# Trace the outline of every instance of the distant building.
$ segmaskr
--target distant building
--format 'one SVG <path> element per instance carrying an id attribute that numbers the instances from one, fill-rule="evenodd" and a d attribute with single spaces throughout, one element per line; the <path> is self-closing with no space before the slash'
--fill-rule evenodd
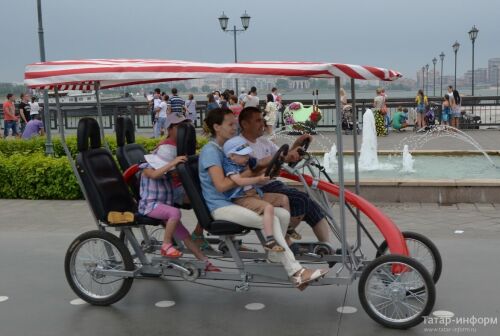
<path id="1" fill-rule="evenodd" d="M 493 58 L 488 60 L 488 75 L 489 83 L 496 85 L 499 76 L 500 66 L 500 58 Z"/>
<path id="2" fill-rule="evenodd" d="M 474 70 L 474 83 L 477 84 L 484 84 L 488 82 L 488 69 L 484 68 L 479 68 Z M 472 70 L 468 70 L 464 75 L 464 84 L 467 85 L 471 85 L 472 83 Z"/>
<path id="3" fill-rule="evenodd" d="M 289 82 L 290 84 L 290 88 L 293 89 L 297 90 L 304 89 L 309 89 L 310 87 L 310 81 L 306 78 L 301 77 L 297 77 L 295 78 L 290 78 Z"/>

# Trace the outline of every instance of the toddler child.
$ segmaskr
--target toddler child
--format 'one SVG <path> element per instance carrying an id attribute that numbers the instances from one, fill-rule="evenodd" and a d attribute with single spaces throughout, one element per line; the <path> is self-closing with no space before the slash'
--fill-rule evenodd
<path id="1" fill-rule="evenodd" d="M 239 186 L 226 192 L 226 196 L 234 203 L 251 210 L 263 216 L 263 228 L 266 240 L 263 248 L 276 252 L 283 252 L 284 248 L 277 243 L 273 235 L 274 207 L 282 207 L 289 211 L 289 205 L 287 196 L 282 194 L 272 193 L 263 193 L 256 185 L 256 184 L 268 181 L 269 177 L 262 175 L 254 177 L 243 177 L 239 174 L 250 168 L 255 168 L 256 164 L 256 160 L 248 155 L 253 151 L 242 137 L 237 136 L 226 141 L 223 148 L 225 156 L 223 163 L 224 174 Z"/>

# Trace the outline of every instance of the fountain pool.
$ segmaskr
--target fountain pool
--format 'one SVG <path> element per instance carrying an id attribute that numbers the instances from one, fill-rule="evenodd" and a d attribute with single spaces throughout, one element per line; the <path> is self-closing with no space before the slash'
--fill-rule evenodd
<path id="1" fill-rule="evenodd" d="M 406 158 L 412 160 L 412 170 L 405 166 L 404 161 L 401 155 L 378 155 L 378 159 L 380 168 L 376 170 L 366 170 L 360 169 L 360 180 L 367 179 L 373 180 L 380 179 L 415 180 L 453 180 L 476 179 L 498 179 L 500 183 L 500 169 L 495 167 L 481 154 L 473 155 L 455 156 L 432 154 L 434 155 L 420 155 L 413 153 L 413 158 Z M 354 167 L 352 155 L 345 155 L 344 175 L 348 179 L 354 179 Z M 330 158 L 330 166 L 326 167 L 329 174 L 334 179 L 337 175 L 337 167 L 334 161 Z M 491 160 L 498 166 L 500 166 L 500 156 L 491 156 Z M 322 158 L 318 157 L 319 161 L 322 162 Z"/>

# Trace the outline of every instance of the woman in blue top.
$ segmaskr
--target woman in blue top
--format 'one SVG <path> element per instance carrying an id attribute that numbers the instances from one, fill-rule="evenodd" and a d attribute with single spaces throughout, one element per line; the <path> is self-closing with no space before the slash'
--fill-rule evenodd
<path id="1" fill-rule="evenodd" d="M 252 228 L 263 229 L 262 217 L 251 210 L 232 203 L 224 193 L 238 186 L 230 178 L 225 176 L 223 168 L 224 153 L 222 147 L 227 140 L 236 135 L 236 120 L 231 110 L 224 110 L 219 108 L 208 112 L 204 127 L 212 136 L 211 141 L 203 147 L 199 157 L 199 174 L 202 191 L 206 204 L 214 219 L 231 221 L 243 226 Z M 269 260 L 282 263 L 288 274 L 297 288 L 303 290 L 308 283 L 325 275 L 329 269 L 305 269 L 296 260 L 285 241 L 283 232 L 288 226 L 290 218 L 289 212 L 281 208 L 275 208 L 275 216 L 279 219 L 273 229 L 275 233 L 275 237 L 279 244 L 285 248 L 284 253 L 269 252 Z M 241 173 L 243 177 L 252 175 L 251 170 Z"/>

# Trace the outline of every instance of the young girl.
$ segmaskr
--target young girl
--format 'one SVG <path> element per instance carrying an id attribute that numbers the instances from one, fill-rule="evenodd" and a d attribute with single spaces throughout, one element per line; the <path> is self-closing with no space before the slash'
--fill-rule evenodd
<path id="1" fill-rule="evenodd" d="M 415 101 L 417 106 L 416 111 L 417 109 L 417 126 L 418 128 L 422 128 L 426 126 L 425 120 L 424 117 L 426 109 L 428 105 L 428 99 L 426 95 L 425 96 L 423 90 L 418 90 L 417 97 L 416 95 Z"/>
<path id="2" fill-rule="evenodd" d="M 181 216 L 180 210 L 171 205 L 175 203 L 183 203 L 184 194 L 181 183 L 176 177 L 171 174 L 167 174 L 170 170 L 174 169 L 176 165 L 187 160 L 186 156 L 177 156 L 176 147 L 177 128 L 178 124 L 187 120 L 183 115 L 179 115 L 172 113 L 167 118 L 167 126 L 169 133 L 167 139 L 161 142 L 158 148 L 151 154 L 145 156 L 147 163 L 141 164 L 142 172 L 141 177 L 139 211 L 140 213 L 156 219 L 166 220 L 164 239 L 161 249 L 161 254 L 166 257 L 175 258 L 182 256 L 182 253 L 175 248 L 172 243 L 172 236 L 179 240 L 183 241 L 187 248 L 192 251 L 196 258 L 205 262 L 206 266 L 205 271 L 220 272 L 220 269 L 214 266 L 191 239 L 189 233 L 180 220 Z"/>

